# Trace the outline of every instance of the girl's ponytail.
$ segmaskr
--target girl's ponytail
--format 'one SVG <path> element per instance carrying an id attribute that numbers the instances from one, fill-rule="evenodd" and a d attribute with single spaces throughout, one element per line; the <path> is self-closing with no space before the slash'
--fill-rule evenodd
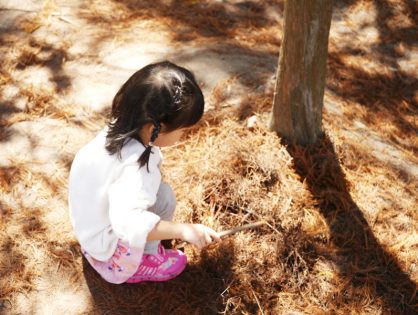
<path id="1" fill-rule="evenodd" d="M 161 125 L 160 123 L 154 120 L 153 121 L 154 127 L 151 136 L 150 141 L 146 147 L 145 151 L 142 153 L 138 160 L 140 167 L 144 166 L 145 165 L 147 166 L 147 170 L 149 173 L 149 161 L 150 155 L 152 152 L 153 154 L 152 149 L 154 142 L 158 136 L 159 130 L 160 132 Z"/>

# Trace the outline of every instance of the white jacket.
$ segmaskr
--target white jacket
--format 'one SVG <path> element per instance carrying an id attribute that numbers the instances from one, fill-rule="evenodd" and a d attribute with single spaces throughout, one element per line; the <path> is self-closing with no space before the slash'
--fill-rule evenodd
<path id="1" fill-rule="evenodd" d="M 139 141 L 132 139 L 125 143 L 121 152 L 122 158 L 118 159 L 117 154 L 111 155 L 105 150 L 105 144 L 107 131 L 104 129 L 77 153 L 71 167 L 69 182 L 69 202 L 70 218 L 77 238 L 82 248 L 97 260 L 105 261 L 112 256 L 116 248 L 118 239 L 127 240 L 132 247 L 144 248 L 146 240 L 148 234 L 160 220 L 159 216 L 146 210 L 156 202 L 156 197 L 161 181 L 161 176 L 159 166 L 162 159 L 161 152 L 158 147 L 153 147 L 149 162 L 149 174 L 146 165 L 140 168 L 137 160 L 145 149 Z"/>

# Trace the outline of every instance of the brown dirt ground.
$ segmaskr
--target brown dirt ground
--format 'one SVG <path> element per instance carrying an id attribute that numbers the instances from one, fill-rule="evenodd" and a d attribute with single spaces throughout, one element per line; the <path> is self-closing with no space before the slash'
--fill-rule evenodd
<path id="1" fill-rule="evenodd" d="M 283 141 L 265 128 L 270 110 L 283 21 L 283 1 L 175 1 L 94 0 L 90 1 L 15 1 L 1 0 L 0 57 L 0 314 L 395 314 L 414 314 L 418 309 L 417 283 L 418 279 L 417 147 L 418 135 L 418 3 L 412 0 L 336 0 L 331 29 L 324 111 L 325 138 L 313 147 L 305 149 Z M 108 105 L 117 89 L 135 70 L 152 61 L 166 58 L 193 69 L 203 86 L 208 108 L 205 118 L 188 134 L 187 141 L 165 151 L 164 177 L 175 189 L 178 200 L 177 221 L 206 223 L 220 230 L 264 219 L 269 225 L 254 231 L 241 232 L 212 248 L 199 252 L 187 244 L 184 248 L 191 262 L 182 276 L 169 282 L 134 285 L 113 285 L 106 283 L 87 265 L 71 230 L 67 211 L 67 178 L 73 155 L 105 124 Z M 253 114 L 258 118 L 258 124 L 252 131 L 246 127 L 246 119 Z"/>

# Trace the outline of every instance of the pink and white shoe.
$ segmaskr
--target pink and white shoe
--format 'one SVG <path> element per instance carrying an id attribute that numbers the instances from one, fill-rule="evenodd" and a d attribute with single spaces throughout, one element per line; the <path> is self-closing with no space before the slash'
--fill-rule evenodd
<path id="1" fill-rule="evenodd" d="M 174 278 L 180 274 L 185 269 L 187 262 L 187 257 L 183 252 L 174 249 L 168 250 L 164 248 L 160 243 L 158 249 L 158 254 L 143 254 L 142 261 L 135 274 L 126 281 L 128 283 L 136 283 L 146 281 L 166 281 Z"/>

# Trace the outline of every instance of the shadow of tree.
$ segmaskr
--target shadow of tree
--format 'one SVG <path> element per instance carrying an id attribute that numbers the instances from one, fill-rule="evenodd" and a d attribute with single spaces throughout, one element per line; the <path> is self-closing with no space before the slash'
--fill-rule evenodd
<path id="1" fill-rule="evenodd" d="M 289 143 L 288 150 L 294 160 L 294 166 L 296 171 L 307 184 L 308 188 L 318 203 L 319 210 L 325 219 L 330 229 L 332 243 L 338 248 L 340 259 L 335 262 L 339 265 L 341 277 L 347 279 L 352 287 L 361 287 L 366 288 L 382 299 L 391 314 L 416 314 L 418 302 L 417 291 L 417 286 L 401 268 L 395 256 L 385 250 L 375 237 L 361 210 L 350 196 L 349 185 L 340 166 L 330 138 L 326 136 L 311 148 L 306 149 Z M 345 295 L 344 291 L 338 294 Z"/>
<path id="2" fill-rule="evenodd" d="M 122 4 L 133 13 L 132 17 L 139 17 L 145 14 L 148 16 L 157 16 L 162 19 L 167 18 L 171 20 L 175 29 L 175 33 L 173 33 L 173 40 L 183 42 L 193 40 L 199 37 L 222 39 L 231 39 L 237 28 L 246 28 L 251 29 L 263 27 L 274 22 L 267 16 L 268 10 L 276 10 L 283 13 L 284 6 L 283 1 L 242 1 L 233 3 L 216 1 L 201 2 L 176 0 L 168 2 L 159 0 L 151 2 L 140 2 L 133 0 L 125 0 L 116 2 Z"/>
<path id="3" fill-rule="evenodd" d="M 95 307 L 102 313 L 121 314 L 213 314 L 219 314 L 223 307 L 222 291 L 226 283 L 230 283 L 235 277 L 231 267 L 235 259 L 234 242 L 223 242 L 216 249 L 209 251 L 202 251 L 200 258 L 196 263 L 189 264 L 181 275 L 176 278 L 166 282 L 149 282 L 134 284 L 121 284 L 117 285 L 106 282 L 89 264 L 83 256 L 83 273 L 93 299 Z"/>
<path id="4" fill-rule="evenodd" d="M 417 100 L 414 99 L 416 90 L 418 89 L 418 79 L 400 70 L 389 75 L 376 73 L 371 74 L 357 67 L 348 65 L 343 60 L 343 55 L 352 55 L 353 51 L 349 49 L 346 52 L 330 53 L 328 57 L 328 82 L 327 87 L 342 98 L 354 101 L 367 109 L 367 116 L 363 117 L 376 125 L 382 124 L 386 121 L 396 126 L 401 133 L 410 134 L 417 132 L 415 124 L 409 119 L 416 114 L 418 107 Z"/>
<path id="5" fill-rule="evenodd" d="M 7 235 L 6 236 L 2 235 L 0 242 L 0 246 L 1 250 L 0 255 L 0 262 L 2 267 L 0 270 L 0 283 L 2 290 L 0 290 L 0 313 L 12 311 L 13 305 L 10 298 L 16 290 L 26 290 L 30 287 L 30 283 L 32 276 L 30 272 L 28 273 L 25 267 L 25 262 L 28 258 L 25 254 L 16 249 L 16 241 L 11 237 Z"/>
<path id="6" fill-rule="evenodd" d="M 214 44 L 208 44 L 201 48 L 189 51 L 174 53 L 170 59 L 181 64 L 191 61 L 202 60 L 213 58 L 217 58 L 215 64 L 226 71 L 232 76 L 241 84 L 254 90 L 266 83 L 266 77 L 270 77 L 275 70 L 277 62 L 277 56 L 270 51 L 262 49 L 243 47 L 233 43 L 218 43 Z M 223 54 L 221 59 L 216 57 Z M 208 62 L 208 69 L 212 66 Z"/>
<path id="7" fill-rule="evenodd" d="M 38 65 L 48 68 L 51 74 L 51 80 L 54 84 L 55 88 L 55 92 L 60 93 L 68 89 L 71 85 L 71 78 L 64 72 L 63 67 L 64 62 L 70 58 L 67 52 L 64 48 L 58 48 L 53 45 L 46 42 L 42 42 L 34 38 L 30 38 L 28 45 L 28 49 L 23 49 L 17 59 L 16 69 L 22 70 L 29 66 Z"/>
<path id="8" fill-rule="evenodd" d="M 32 238 L 45 231 L 45 226 L 43 221 L 39 217 L 41 210 L 35 207 L 31 208 L 24 207 L 22 200 L 16 200 L 13 207 L 8 203 L 0 201 L 0 288 L 0 313 L 13 311 L 12 296 L 18 292 L 26 292 L 31 290 L 34 273 L 27 265 L 30 258 L 27 252 L 23 251 L 22 238 Z M 4 167 L 0 165 L 0 193 L 5 195 L 11 193 L 15 190 L 17 182 L 22 173 L 22 169 L 16 166 Z"/>
<path id="9" fill-rule="evenodd" d="M 375 23 L 379 32 L 379 42 L 376 49 L 377 49 L 381 61 L 399 69 L 396 58 L 403 57 L 403 54 L 396 50 L 395 46 L 401 43 L 411 47 L 418 45 L 418 3 L 413 0 L 404 0 L 398 5 L 404 7 L 410 22 L 410 26 L 402 26 L 393 19 L 397 17 L 394 8 L 395 8 L 394 4 L 387 1 L 388 0 L 380 1 L 374 0 L 374 5 L 377 12 Z"/>
<path id="10" fill-rule="evenodd" d="M 356 102 L 362 106 L 367 112 L 362 118 L 371 126 L 377 128 L 388 123 L 396 127 L 400 138 L 417 135 L 418 130 L 413 118 L 418 110 L 418 100 L 415 94 L 418 88 L 418 80 L 414 75 L 403 70 L 399 64 L 399 60 L 404 57 L 408 48 L 417 47 L 418 43 L 418 2 L 409 0 L 404 0 L 396 4 L 385 1 L 374 1 L 374 7 L 376 11 L 376 18 L 374 24 L 379 34 L 378 44 L 372 46 L 371 54 L 362 48 L 354 48 L 346 46 L 334 53 L 330 53 L 328 57 L 327 88 L 342 98 Z M 372 72 L 362 69 L 361 64 L 353 65 L 343 61 L 345 57 L 354 56 L 365 56 L 368 55 L 383 64 L 379 67 L 385 71 Z M 417 147 L 406 143 L 402 143 L 393 136 L 388 136 L 392 141 L 408 150 L 416 151 Z M 401 23 L 397 23 L 395 19 L 400 19 L 400 11 L 409 18 L 409 26 L 405 26 Z M 406 48 L 398 48 L 401 44 Z"/>
<path id="11" fill-rule="evenodd" d="M 64 70 L 64 62 L 70 58 L 65 47 L 58 47 L 45 41 L 38 39 L 32 34 L 21 33 L 16 30 L 14 25 L 10 25 L 0 31 L 0 44 L 6 47 L 13 45 L 14 47 L 13 54 L 7 55 L 4 51 L 0 51 L 4 61 L 0 65 L 0 142 L 8 142 L 13 135 L 13 133 L 7 120 L 16 114 L 27 113 L 28 117 L 32 114 L 31 110 L 40 111 L 33 116 L 46 115 L 46 112 L 52 109 L 57 115 L 61 111 L 52 103 L 56 102 L 55 96 L 66 91 L 71 87 L 72 79 Z M 16 70 L 21 71 L 31 66 L 37 66 L 47 69 L 51 75 L 48 81 L 52 83 L 55 93 L 50 93 L 50 91 L 36 90 L 30 85 L 23 84 L 15 75 Z M 26 107 L 21 109 L 15 104 L 21 100 Z M 6 95 L 5 88 L 11 88 L 13 96 Z M 20 39 L 16 46 L 16 38 Z M 33 108 L 29 107 L 33 104 Z"/>
<path id="12" fill-rule="evenodd" d="M 252 89 L 264 84 L 267 72 L 270 77 L 276 70 L 278 48 L 280 44 L 279 32 L 266 33 L 265 29 L 271 26 L 280 28 L 279 16 L 283 11 L 283 1 L 266 1 L 218 2 L 210 1 L 206 2 L 184 1 L 133 1 L 129 0 L 117 1 L 112 0 L 115 4 L 115 9 L 110 15 L 97 9 L 80 7 L 78 15 L 89 24 L 93 24 L 105 29 L 114 29 L 114 32 L 101 32 L 90 45 L 92 51 L 99 51 L 102 45 L 115 37 L 115 34 L 121 34 L 143 20 L 151 20 L 155 25 L 162 24 L 168 28 L 169 45 L 176 45 L 172 53 L 165 57 L 174 62 L 207 64 L 207 70 L 214 69 L 236 76 L 237 82 L 244 86 Z M 247 44 L 240 40 L 241 35 L 252 39 L 252 44 Z M 263 79 L 259 80 L 258 72 L 262 74 Z M 253 40 L 260 35 L 260 41 Z"/>

